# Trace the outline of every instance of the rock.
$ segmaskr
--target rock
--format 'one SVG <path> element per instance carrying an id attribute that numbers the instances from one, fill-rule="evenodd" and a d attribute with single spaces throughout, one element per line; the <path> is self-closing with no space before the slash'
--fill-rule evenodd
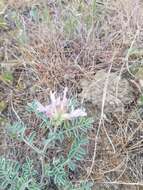
<path id="1" fill-rule="evenodd" d="M 119 81 L 119 77 L 118 73 L 110 73 L 108 80 L 107 90 L 104 90 L 107 82 L 107 78 L 108 74 L 103 70 L 102 70 L 98 72 L 97 73 L 92 80 L 84 79 L 83 78 L 80 82 L 82 89 L 80 96 L 85 103 L 88 102 L 91 104 L 92 104 L 92 108 L 102 111 L 101 110 L 103 99 L 103 91 L 107 92 L 106 93 L 106 95 L 104 107 L 104 111 L 105 115 L 107 113 L 120 112 L 124 110 L 125 105 L 129 105 L 134 99 L 133 90 L 130 84 L 127 79 L 121 77 Z"/>

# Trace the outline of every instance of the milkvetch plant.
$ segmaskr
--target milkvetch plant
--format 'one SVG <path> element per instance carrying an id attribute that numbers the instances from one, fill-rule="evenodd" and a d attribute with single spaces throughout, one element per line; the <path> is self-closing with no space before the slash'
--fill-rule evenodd
<path id="1" fill-rule="evenodd" d="M 74 107 L 72 106 L 70 111 L 70 101 L 71 100 L 67 99 L 67 93 L 68 89 L 66 88 L 65 87 L 62 99 L 60 96 L 56 98 L 56 97 L 55 93 L 50 92 L 50 96 L 51 102 L 50 104 L 44 107 L 44 106 L 39 103 L 37 104 L 38 106 L 37 110 L 40 112 L 41 112 L 45 113 L 48 118 L 54 121 L 61 122 L 57 124 L 61 124 L 64 120 L 71 120 L 77 117 L 82 117 L 87 116 L 87 113 L 83 110 L 79 108 L 78 109 L 74 109 Z"/>
<path id="2" fill-rule="evenodd" d="M 88 131 L 92 125 L 93 121 L 92 119 L 87 117 L 87 114 L 85 110 L 72 103 L 71 98 L 67 98 L 68 89 L 66 87 L 62 95 L 58 96 L 54 93 L 50 92 L 50 102 L 44 106 L 39 102 L 35 99 L 32 103 L 28 104 L 28 112 L 34 112 L 39 119 L 40 120 L 39 125 L 35 127 L 38 128 L 44 132 L 40 143 L 37 139 L 38 134 L 31 127 L 31 132 L 27 136 L 27 128 L 29 129 L 24 123 L 20 122 L 16 122 L 12 125 L 8 127 L 9 134 L 17 138 L 17 140 L 23 141 L 26 145 L 30 147 L 32 151 L 36 153 L 39 160 L 41 164 L 40 171 L 34 167 L 35 159 L 31 160 L 30 158 L 26 159 L 25 165 L 20 166 L 18 163 L 16 168 L 13 162 L 15 161 L 11 161 L 4 159 L 6 158 L 1 158 L 0 163 L 5 163 L 0 171 L 0 188 L 5 187 L 5 189 L 9 187 L 10 190 L 23 190 L 41 190 L 48 189 L 52 185 L 59 190 L 91 190 L 91 184 L 86 182 L 82 183 L 78 183 L 70 181 L 70 172 L 78 171 L 80 163 L 84 158 L 86 154 L 86 150 L 85 148 L 88 142 Z M 25 173 L 22 172 L 27 164 L 28 162 L 28 167 L 25 178 Z M 7 165 L 11 163 L 11 169 L 9 173 Z M 51 150 L 55 150 L 53 156 L 49 155 Z M 13 176 L 11 181 L 11 176 Z"/>

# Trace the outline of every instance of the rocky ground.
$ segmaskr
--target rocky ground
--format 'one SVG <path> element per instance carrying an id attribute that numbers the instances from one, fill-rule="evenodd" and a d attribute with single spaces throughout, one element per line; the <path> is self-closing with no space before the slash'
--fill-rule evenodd
<path id="1" fill-rule="evenodd" d="M 20 1 L 12 0 L 0 0 L 0 155 L 4 155 L 19 160 L 26 155 L 30 154 L 27 147 L 9 138 L 5 129 L 8 124 L 18 120 L 24 121 L 30 125 L 35 126 L 38 121 L 31 115 L 26 112 L 26 104 L 37 98 L 41 102 L 46 102 L 50 90 L 54 90 L 60 93 L 66 85 L 69 90 L 67 95 L 75 97 L 86 107 L 89 115 L 93 117 L 95 121 L 92 130 L 89 135 L 90 144 L 88 148 L 89 152 L 86 159 L 83 175 L 88 175 L 89 169 L 91 165 L 94 152 L 96 151 L 96 154 L 91 174 L 89 178 L 95 182 L 95 190 L 101 189 L 126 190 L 142 189 L 143 174 L 142 170 L 143 164 L 143 146 L 142 142 L 143 132 L 143 67 L 143 38 L 142 34 L 143 24 L 143 3 L 139 0 L 100 1 L 95 3 L 95 1 L 68 1 L 24 0 Z"/>

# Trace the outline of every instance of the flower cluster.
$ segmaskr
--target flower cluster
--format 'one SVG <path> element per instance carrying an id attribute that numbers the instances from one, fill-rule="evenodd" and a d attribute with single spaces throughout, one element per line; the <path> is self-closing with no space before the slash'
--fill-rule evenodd
<path id="1" fill-rule="evenodd" d="M 74 118 L 86 116 L 88 114 L 85 111 L 80 108 L 76 109 L 72 108 L 70 111 L 69 106 L 69 99 L 67 97 L 67 93 L 68 89 L 66 88 L 65 88 L 63 93 L 63 97 L 61 99 L 60 95 L 59 97 L 56 97 L 56 93 L 54 92 L 55 93 L 50 92 L 50 97 L 51 103 L 49 105 L 43 106 L 43 105 L 39 103 L 38 106 L 38 111 L 46 114 L 46 116 L 52 120 L 56 121 L 61 120 L 59 121 L 70 120 Z"/>

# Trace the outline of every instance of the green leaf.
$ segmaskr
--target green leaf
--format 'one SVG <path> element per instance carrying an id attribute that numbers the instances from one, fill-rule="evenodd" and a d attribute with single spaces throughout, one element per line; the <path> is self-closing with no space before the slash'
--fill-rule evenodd
<path id="1" fill-rule="evenodd" d="M 6 5 L 6 4 L 5 0 L 0 0 L 0 13 L 1 13 Z"/>
<path id="2" fill-rule="evenodd" d="M 0 185 L 0 186 L 2 189 L 6 189 L 9 184 L 9 181 L 5 180 L 3 180 L 3 181 Z"/>
<path id="3" fill-rule="evenodd" d="M 93 184 L 92 182 L 88 182 L 84 181 L 86 182 L 81 183 L 80 188 L 80 190 L 92 190 Z"/>
<path id="4" fill-rule="evenodd" d="M 8 188 L 6 187 L 10 187 L 7 189 L 12 190 L 26 190 L 24 189 L 33 190 L 41 190 L 41 189 L 34 179 L 35 171 L 33 168 L 33 164 L 31 160 L 28 158 L 27 158 L 25 163 L 20 167 L 19 163 L 16 162 L 12 160 L 6 159 L 2 157 L 0 157 L 0 189 L 4 190 Z"/>
<path id="5" fill-rule="evenodd" d="M 52 20 L 51 15 L 50 17 L 50 13 L 48 7 L 45 7 L 42 12 L 42 20 L 50 25 Z"/>
<path id="6" fill-rule="evenodd" d="M 22 171 L 23 176 L 27 178 L 32 177 L 33 173 L 32 168 L 33 170 L 33 161 L 31 160 L 27 157 L 25 163 L 23 164 Z"/>
<path id="7" fill-rule="evenodd" d="M 37 7 L 32 7 L 31 12 L 30 10 L 30 15 L 33 21 L 34 20 L 37 24 L 39 21 L 39 15 Z"/>
<path id="8" fill-rule="evenodd" d="M 96 0 L 93 0 L 92 4 L 92 8 L 93 16 L 95 16 L 97 8 L 97 5 Z"/>
<path id="9" fill-rule="evenodd" d="M 31 145 L 36 137 L 36 132 L 34 131 L 31 133 L 30 134 L 27 138 L 28 141 Z"/>
<path id="10" fill-rule="evenodd" d="M 8 132 L 12 134 L 13 135 L 21 135 L 19 136 L 23 135 L 26 129 L 25 125 L 19 122 L 15 122 L 14 124 L 7 127 Z"/>
<path id="11" fill-rule="evenodd" d="M 5 111 L 5 109 L 7 106 L 7 102 L 5 101 L 0 101 L 0 114 L 4 109 Z"/>
<path id="12" fill-rule="evenodd" d="M 141 103 L 143 103 L 143 96 L 141 96 L 140 99 Z"/>
<path id="13" fill-rule="evenodd" d="M 7 71 L 7 72 L 2 73 L 1 77 L 3 81 L 7 82 L 8 83 L 12 83 L 13 81 L 13 77 L 12 73 Z"/>
<path id="14" fill-rule="evenodd" d="M 142 107 L 143 103 L 143 96 L 141 95 L 138 100 L 138 105 Z"/>
<path id="15" fill-rule="evenodd" d="M 27 43 L 28 43 L 29 40 L 27 32 L 26 33 L 25 29 L 21 29 L 20 31 L 20 35 L 18 37 L 19 43 L 23 45 Z"/>
<path id="16" fill-rule="evenodd" d="M 71 35 L 75 33 L 77 25 L 77 20 L 74 16 L 70 15 L 68 15 L 64 23 L 64 30 L 66 34 Z"/>
<path id="17" fill-rule="evenodd" d="M 0 28 L 2 28 L 7 29 L 8 27 L 7 28 L 7 24 L 2 16 L 1 18 L 0 16 Z"/>
<path id="18" fill-rule="evenodd" d="M 6 160 L 5 158 L 1 157 L 0 158 L 0 188 L 5 189 L 8 185 L 15 184 L 18 179 L 18 174 L 20 167 L 18 163 L 14 161 L 10 160 Z"/>
<path id="19" fill-rule="evenodd" d="M 46 127 L 47 125 L 47 127 L 51 125 L 49 119 L 45 116 L 46 115 L 42 113 L 37 110 L 39 102 L 36 100 L 32 101 L 34 102 L 29 103 L 28 102 L 27 111 L 32 112 L 33 112 L 37 115 L 36 116 L 43 120 L 43 122 L 45 122 Z M 45 123 L 42 123 L 43 126 L 44 124 Z M 39 127 L 41 127 L 40 125 Z"/>
<path id="20" fill-rule="evenodd" d="M 69 169 L 73 171 L 75 170 L 77 166 L 76 165 L 73 161 L 70 161 L 68 164 Z"/>

